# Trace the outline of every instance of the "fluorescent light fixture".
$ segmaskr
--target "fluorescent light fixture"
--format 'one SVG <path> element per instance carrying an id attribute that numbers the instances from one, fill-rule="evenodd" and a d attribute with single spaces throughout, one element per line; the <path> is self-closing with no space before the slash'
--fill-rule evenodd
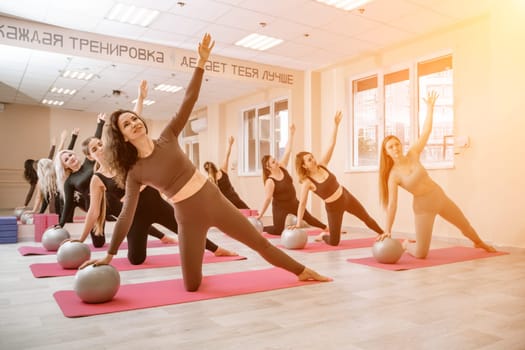
<path id="1" fill-rule="evenodd" d="M 60 94 L 69 95 L 73 95 L 78 91 L 75 89 L 68 89 L 53 87 L 50 91 L 53 93 Z"/>
<path id="2" fill-rule="evenodd" d="M 181 86 L 169 85 L 165 84 L 161 84 L 154 88 L 154 90 L 155 90 L 174 93 L 179 91 L 183 89 L 182 88 Z"/>
<path id="3" fill-rule="evenodd" d="M 349 11 L 360 7 L 373 0 L 315 0 L 318 2 L 331 6 L 344 10 Z"/>
<path id="4" fill-rule="evenodd" d="M 55 106 L 62 106 L 64 103 L 64 101 L 54 100 L 43 99 L 42 102 L 44 104 Z"/>
<path id="5" fill-rule="evenodd" d="M 149 100 L 147 99 L 143 101 L 143 104 L 148 106 L 153 104 L 156 102 L 153 100 Z M 131 102 L 134 104 L 137 102 L 137 99 L 136 99 Z"/>
<path id="6" fill-rule="evenodd" d="M 154 10 L 145 8 L 138 7 L 121 3 L 116 3 L 106 16 L 108 20 L 118 21 L 123 23 L 127 23 L 135 25 L 139 25 L 145 27 L 149 26 L 153 21 L 160 13 L 158 10 Z"/>
<path id="7" fill-rule="evenodd" d="M 89 73 L 81 71 L 75 71 L 67 70 L 63 72 L 62 77 L 74 79 L 85 80 L 90 80 L 94 75 L 93 73 Z"/>
<path id="8" fill-rule="evenodd" d="M 266 50 L 279 44 L 283 42 L 283 40 L 254 33 L 253 33 L 240 40 L 235 43 L 235 45 L 262 51 Z"/>

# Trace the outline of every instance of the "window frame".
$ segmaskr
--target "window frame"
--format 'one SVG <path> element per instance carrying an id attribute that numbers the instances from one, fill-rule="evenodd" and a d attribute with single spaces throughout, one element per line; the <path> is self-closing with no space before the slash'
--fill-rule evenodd
<path id="1" fill-rule="evenodd" d="M 346 97 L 347 101 L 349 119 L 347 125 L 346 131 L 350 141 L 346 144 L 346 151 L 345 172 L 361 173 L 362 172 L 377 172 L 379 168 L 379 160 L 381 149 L 381 143 L 385 136 L 386 128 L 386 101 L 384 77 L 389 74 L 408 69 L 409 72 L 410 128 L 409 144 L 412 145 L 419 136 L 420 127 L 419 116 L 419 107 L 421 100 L 424 96 L 419 97 L 419 78 L 417 68 L 419 63 L 451 56 L 452 64 L 452 69 L 454 69 L 454 53 L 450 50 L 444 50 L 421 56 L 409 61 L 387 67 L 372 70 L 348 76 L 346 81 L 347 91 Z M 378 129 L 377 165 L 371 165 L 355 166 L 354 158 L 356 155 L 354 133 L 355 129 L 354 110 L 354 81 L 377 75 L 378 89 L 378 114 L 377 119 L 379 124 Z M 452 160 L 445 160 L 437 162 L 423 162 L 424 167 L 428 169 L 453 169 L 455 166 L 455 159 L 453 156 Z M 453 137 L 455 126 L 455 117 L 454 98 L 452 104 L 452 121 Z M 453 71 L 452 80 L 452 86 L 454 92 L 455 79 L 455 75 Z"/>
<path id="2" fill-rule="evenodd" d="M 288 111 L 288 116 L 291 116 L 290 105 L 290 100 L 289 96 L 279 96 L 267 101 L 252 105 L 241 109 L 239 113 L 239 122 L 240 126 L 238 139 L 241 140 L 239 150 L 239 155 L 238 176 L 251 177 L 261 176 L 262 172 L 261 165 L 260 132 L 260 120 L 257 111 L 264 108 L 269 108 L 271 137 L 270 140 L 270 155 L 275 157 L 277 151 L 276 146 L 277 139 L 275 129 L 276 118 L 275 105 L 280 102 L 287 101 Z M 255 164 L 255 170 L 252 171 L 246 170 L 246 166 L 249 162 L 248 146 L 246 143 L 245 131 L 246 127 L 244 118 L 245 112 L 249 111 L 255 109 L 257 121 L 255 124 L 257 129 L 254 132 L 256 136 L 256 146 L 255 155 L 256 159 Z M 280 134 L 284 131 L 280 130 Z"/>

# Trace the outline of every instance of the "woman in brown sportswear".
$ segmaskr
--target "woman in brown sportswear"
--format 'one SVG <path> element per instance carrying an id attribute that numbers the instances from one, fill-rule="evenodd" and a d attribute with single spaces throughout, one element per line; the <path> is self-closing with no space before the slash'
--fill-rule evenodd
<path id="1" fill-rule="evenodd" d="M 183 277 L 186 290 L 195 292 L 202 282 L 202 260 L 204 252 L 207 230 L 213 226 L 255 250 L 270 263 L 296 274 L 300 280 L 311 280 L 326 281 L 330 280 L 294 260 L 259 234 L 255 228 L 240 211 L 223 196 L 215 185 L 210 182 L 195 167 L 180 147 L 177 138 L 187 122 L 198 96 L 204 71 L 204 66 L 214 45 L 209 34 L 205 34 L 198 48 L 199 58 L 197 66 L 178 112 L 170 121 L 157 140 L 149 138 L 144 121 L 135 112 L 119 110 L 111 115 L 108 133 L 108 149 L 111 150 L 110 163 L 117 173 L 116 180 L 125 184 L 125 194 L 123 207 L 114 229 L 107 255 L 102 259 L 85 263 L 106 264 L 110 263 L 131 225 L 136 208 L 141 185 L 152 186 L 165 195 L 174 206 L 175 216 L 179 226 L 179 244 Z"/>
<path id="2" fill-rule="evenodd" d="M 383 231 L 377 223 L 367 212 L 360 202 L 344 187 L 339 184 L 336 178 L 326 167 L 330 160 L 335 146 L 339 124 L 342 118 L 341 111 L 336 113 L 334 120 L 334 128 L 331 143 L 328 149 L 318 163 L 310 152 L 299 152 L 296 156 L 295 164 L 297 173 L 302 184 L 299 207 L 297 213 L 297 222 L 300 224 L 304 214 L 309 191 L 312 191 L 324 200 L 328 218 L 329 234 L 325 232 L 321 233 L 317 240 L 324 240 L 328 245 L 336 246 L 340 243 L 341 227 L 344 212 L 348 212 L 354 215 L 361 220 L 371 229 L 377 233 L 382 235 Z"/>
<path id="3" fill-rule="evenodd" d="M 434 105 L 438 95 L 434 92 L 430 92 L 425 100 L 427 107 L 427 115 L 419 139 L 410 148 L 407 153 L 403 155 L 403 147 L 399 139 L 393 135 L 386 136 L 381 146 L 379 177 L 380 197 L 381 203 L 386 210 L 386 232 L 379 237 L 379 241 L 390 236 L 397 208 L 398 187 L 404 188 L 413 195 L 413 206 L 415 222 L 416 242 L 405 241 L 404 245 L 408 253 L 417 258 L 425 258 L 429 251 L 435 217 L 439 215 L 460 229 L 463 235 L 472 241 L 476 247 L 481 248 L 489 252 L 494 252 L 495 248 L 483 242 L 462 212 L 453 201 L 448 198 L 440 186 L 432 180 L 420 161 L 420 155 L 428 141 L 432 130 Z"/>

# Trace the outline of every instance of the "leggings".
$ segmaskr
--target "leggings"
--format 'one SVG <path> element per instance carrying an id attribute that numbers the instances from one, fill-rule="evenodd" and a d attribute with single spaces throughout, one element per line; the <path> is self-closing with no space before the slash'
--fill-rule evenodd
<path id="1" fill-rule="evenodd" d="M 462 233 L 462 234 L 470 239 L 475 243 L 481 242 L 481 240 L 465 216 L 459 208 L 444 192 L 440 186 L 436 184 L 435 189 L 426 194 L 413 197 L 413 208 L 415 216 L 416 243 L 414 252 L 410 252 L 417 258 L 424 258 L 427 256 L 430 246 L 433 227 L 436 215 L 440 216 L 457 227 Z"/>
<path id="2" fill-rule="evenodd" d="M 286 203 L 274 202 L 272 206 L 273 226 L 265 226 L 263 231 L 273 235 L 281 235 L 285 227 L 285 223 L 287 215 L 290 214 L 296 215 L 298 210 L 299 202 L 297 199 Z M 309 224 L 309 225 L 323 229 L 327 226 L 314 217 L 306 210 L 303 215 L 303 220 Z"/>
<path id="3" fill-rule="evenodd" d="M 176 220 L 179 224 L 179 242 L 182 272 L 186 291 L 196 291 L 200 286 L 202 279 L 202 264 L 207 230 L 213 226 L 256 251 L 268 262 L 276 266 L 298 275 L 303 271 L 305 267 L 265 239 L 239 210 L 221 194 L 218 188 L 207 180 L 202 188 L 196 193 L 190 197 L 174 204 Z"/>
<path id="4" fill-rule="evenodd" d="M 335 202 L 325 203 L 325 206 L 327 213 L 330 234 L 326 236 L 323 236 L 323 240 L 328 244 L 336 247 L 340 242 L 340 238 L 343 215 L 345 211 L 355 216 L 365 223 L 369 228 L 380 234 L 384 232 L 377 223 L 367 212 L 360 202 L 343 187 L 343 193 Z"/>
<path id="5" fill-rule="evenodd" d="M 165 227 L 174 233 L 178 233 L 178 225 L 175 219 L 173 207 L 161 197 L 157 190 L 148 186 L 143 189 L 140 194 L 136 212 L 131 228 L 127 235 L 128 247 L 128 259 L 131 264 L 138 265 L 143 263 L 146 257 L 148 234 L 160 239 L 165 236 L 151 224 L 157 223 Z M 206 240 L 206 249 L 212 252 L 216 251 L 219 247 L 210 240 Z"/>

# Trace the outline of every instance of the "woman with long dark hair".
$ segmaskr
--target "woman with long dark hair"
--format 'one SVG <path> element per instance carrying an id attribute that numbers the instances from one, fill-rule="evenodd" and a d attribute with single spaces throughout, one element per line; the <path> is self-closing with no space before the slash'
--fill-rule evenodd
<path id="1" fill-rule="evenodd" d="M 186 94 L 177 114 L 170 121 L 157 140 L 149 138 L 146 125 L 139 115 L 131 111 L 119 110 L 111 114 L 108 136 L 108 148 L 111 152 L 110 165 L 115 169 L 117 182 L 125 185 L 124 205 L 116 223 L 108 252 L 105 258 L 83 264 L 106 264 L 110 263 L 131 226 L 138 202 L 141 186 L 146 185 L 154 187 L 166 196 L 174 207 L 175 216 L 179 226 L 179 245 L 183 278 L 186 290 L 193 291 L 198 289 L 202 280 L 202 264 L 207 232 L 210 227 L 215 227 L 258 252 L 261 256 L 274 265 L 285 269 L 297 275 L 300 280 L 311 280 L 328 281 L 329 279 L 304 266 L 290 257 L 259 234 L 253 225 L 220 192 L 216 186 L 207 180 L 205 176 L 198 171 L 179 145 L 178 137 L 186 124 L 198 97 L 204 71 L 204 67 L 213 46 L 210 35 L 206 34 L 199 45 L 198 51 L 199 59 L 191 81 L 186 90 Z"/>

